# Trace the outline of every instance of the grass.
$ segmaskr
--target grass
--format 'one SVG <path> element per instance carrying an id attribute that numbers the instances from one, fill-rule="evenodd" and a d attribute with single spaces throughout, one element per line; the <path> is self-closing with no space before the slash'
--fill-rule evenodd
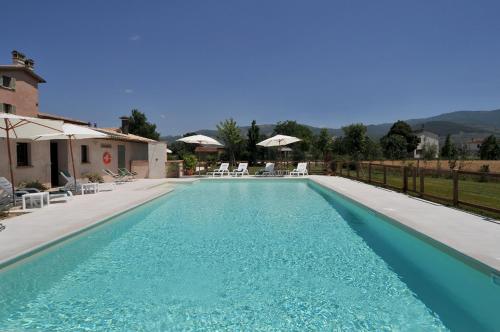
<path id="1" fill-rule="evenodd" d="M 487 182 L 481 182 L 479 176 L 468 175 L 464 176 L 460 175 L 458 185 L 458 197 L 459 201 L 500 209 L 500 179 L 489 178 Z M 445 199 L 443 201 L 435 200 L 450 205 L 453 198 L 453 182 L 451 178 L 441 176 L 439 177 L 426 175 L 424 178 L 424 193 Z M 386 180 L 388 185 L 402 190 L 403 186 L 403 175 L 401 170 L 395 169 L 388 170 Z M 460 204 L 459 208 L 493 218 L 500 219 L 500 213 L 497 213 L 471 207 Z M 411 174 L 408 179 L 408 193 L 412 195 L 418 196 L 420 191 L 420 176 L 415 178 L 416 182 L 414 187 Z M 383 182 L 383 172 L 381 168 L 372 168 L 372 181 Z M 368 180 L 368 172 L 366 168 L 360 171 L 360 178 L 366 181 Z M 355 177 L 357 172 L 351 171 L 350 176 Z M 343 175 L 348 174 L 343 169 Z M 433 198 L 425 197 L 426 199 L 433 200 Z"/>

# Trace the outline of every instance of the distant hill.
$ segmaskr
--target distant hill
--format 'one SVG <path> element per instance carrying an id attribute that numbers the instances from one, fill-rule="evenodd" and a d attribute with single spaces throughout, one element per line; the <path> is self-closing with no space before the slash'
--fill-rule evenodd
<path id="1" fill-rule="evenodd" d="M 481 138 L 491 134 L 500 135 L 500 109 L 489 111 L 457 111 L 426 118 L 405 120 L 415 129 L 425 128 L 425 130 L 435 133 L 441 137 L 444 137 L 449 134 L 458 142 L 467 140 L 473 138 Z M 367 125 L 367 131 L 369 136 L 375 139 L 378 139 L 387 133 L 393 123 L 383 123 L 374 125 Z M 269 135 L 274 131 L 275 124 L 263 124 L 259 125 L 261 134 Z M 203 129 L 195 132 L 205 135 L 215 137 L 217 134 L 217 130 Z M 330 134 L 336 136 L 341 136 L 343 131 L 339 128 L 327 128 Z M 165 136 L 160 139 L 170 142 L 181 137 L 179 136 Z M 308 126 L 316 135 L 322 128 Z M 241 127 L 242 134 L 246 136 L 248 126 Z"/>

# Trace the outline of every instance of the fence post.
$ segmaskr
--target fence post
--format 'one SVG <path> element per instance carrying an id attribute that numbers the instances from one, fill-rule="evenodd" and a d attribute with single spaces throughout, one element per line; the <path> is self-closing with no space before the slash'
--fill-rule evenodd
<path id="1" fill-rule="evenodd" d="M 368 163 L 368 183 L 371 183 L 371 174 L 372 164 L 370 163 Z"/>
<path id="2" fill-rule="evenodd" d="M 452 170 L 453 180 L 453 204 L 454 206 L 458 206 L 458 171 L 456 170 Z"/>
<path id="3" fill-rule="evenodd" d="M 408 190 L 408 168 L 407 166 L 403 166 L 403 191 L 405 194 Z"/>
<path id="4" fill-rule="evenodd" d="M 350 175 L 350 163 L 351 162 L 347 163 L 347 176 L 349 179 Z"/>
<path id="5" fill-rule="evenodd" d="M 420 186 L 420 197 L 423 198 L 424 194 L 424 180 L 425 168 L 419 168 Z"/>
<path id="6" fill-rule="evenodd" d="M 412 168 L 412 175 L 413 187 L 413 191 L 416 192 L 416 182 L 417 168 L 413 167 Z"/>
<path id="7" fill-rule="evenodd" d="M 384 187 L 386 186 L 387 182 L 387 168 L 385 164 L 383 166 L 383 181 Z"/>
<path id="8" fill-rule="evenodd" d="M 360 162 L 358 162 L 354 165 L 356 165 L 356 178 L 359 179 L 359 172 Z"/>

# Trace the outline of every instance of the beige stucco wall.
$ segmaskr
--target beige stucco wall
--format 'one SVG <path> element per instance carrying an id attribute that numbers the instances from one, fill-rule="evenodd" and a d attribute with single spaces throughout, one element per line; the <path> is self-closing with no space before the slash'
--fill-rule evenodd
<path id="1" fill-rule="evenodd" d="M 11 140 L 12 163 L 14 167 L 15 184 L 17 185 L 22 182 L 34 180 L 39 180 L 42 184 L 50 185 L 50 143 L 46 141 L 44 142 L 32 142 L 25 140 Z M 17 158 L 16 143 L 18 142 L 26 142 L 30 143 L 31 166 L 23 167 L 17 167 Z M 0 139 L 0 177 L 6 177 L 10 182 L 10 177 L 6 139 Z"/>
<path id="2" fill-rule="evenodd" d="M 126 168 L 130 169 L 132 160 L 147 160 L 148 152 L 148 148 L 147 144 L 141 143 L 120 141 L 104 139 L 87 139 L 85 140 L 77 140 L 72 142 L 75 160 L 75 170 L 78 178 L 82 178 L 85 174 L 92 173 L 96 173 L 103 174 L 103 169 L 106 168 L 116 172 L 118 167 L 118 145 L 125 145 L 125 164 Z M 81 163 L 81 145 L 88 145 L 89 163 Z M 104 164 L 103 159 L 103 153 L 108 152 L 111 156 L 111 162 L 108 164 Z M 69 152 L 68 154 L 68 165 L 71 165 Z"/>
<path id="3" fill-rule="evenodd" d="M 116 172 L 118 167 L 118 145 L 125 145 L 125 166 L 130 169 L 133 160 L 148 160 L 149 147 L 147 143 L 128 142 L 104 139 L 87 139 L 85 140 L 76 140 L 72 141 L 75 164 L 75 170 L 77 178 L 81 179 L 85 174 L 92 173 L 98 173 L 103 175 L 103 169 L 106 168 Z M 12 140 L 11 144 L 16 186 L 22 181 L 37 180 L 50 187 L 51 177 L 50 154 L 50 141 L 43 141 L 37 142 L 26 140 Z M 68 140 L 57 140 L 58 148 L 58 164 L 59 170 L 67 170 L 73 174 L 69 144 Z M 31 159 L 32 166 L 28 167 L 16 167 L 16 141 L 30 143 Z M 0 139 L 0 176 L 10 179 L 6 144 L 5 139 Z M 81 163 L 81 145 L 88 145 L 89 157 L 89 163 Z M 111 156 L 111 160 L 110 164 L 104 164 L 103 159 L 103 153 L 108 152 Z M 64 180 L 60 177 L 59 184 L 64 186 Z M 108 177 L 104 177 L 107 181 L 112 180 Z M 155 171 L 156 176 L 162 175 Z"/>
<path id="4" fill-rule="evenodd" d="M 12 77 L 16 79 L 16 83 L 15 90 L 5 88 L 0 86 L 0 103 L 7 103 L 16 106 L 16 114 L 18 115 L 36 117 L 38 113 L 38 85 L 35 79 L 23 71 L 17 70 L 0 70 L 0 75 L 4 75 Z"/>

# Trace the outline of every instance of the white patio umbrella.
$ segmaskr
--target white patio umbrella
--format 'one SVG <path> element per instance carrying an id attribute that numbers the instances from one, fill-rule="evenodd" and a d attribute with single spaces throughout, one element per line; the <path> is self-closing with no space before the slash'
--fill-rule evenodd
<path id="1" fill-rule="evenodd" d="M 34 136 L 46 134 L 57 134 L 63 132 L 63 122 L 61 121 L 50 120 L 19 116 L 12 114 L 4 113 L 0 113 L 0 137 L 6 138 L 10 172 L 10 176 L 13 189 L 13 200 L 15 196 L 15 183 L 12 162 L 12 158 L 10 144 L 10 138 L 19 139 L 32 139 Z"/>
<path id="2" fill-rule="evenodd" d="M 184 137 L 177 140 L 177 141 L 181 141 L 189 144 L 210 145 L 223 146 L 223 144 L 212 138 L 204 135 L 194 135 L 192 136 Z"/>
<path id="3" fill-rule="evenodd" d="M 278 147 L 285 146 L 302 140 L 296 137 L 284 135 L 276 135 L 272 137 L 265 140 L 261 142 L 257 143 L 257 145 L 265 147 Z"/>
<path id="4" fill-rule="evenodd" d="M 276 135 L 263 141 L 259 143 L 257 143 L 257 145 L 265 147 L 285 146 L 286 145 L 300 141 L 302 140 L 296 137 L 283 135 Z"/>
<path id="5" fill-rule="evenodd" d="M 173 153 L 173 151 L 167 148 L 166 150 L 167 154 L 169 154 Z"/>
<path id="6" fill-rule="evenodd" d="M 223 146 L 223 144 L 212 138 L 204 135 L 191 135 L 193 136 L 184 137 L 177 140 L 186 143 L 190 144 L 207 145 Z M 199 176 L 201 171 L 198 167 L 198 174 Z"/>
<path id="7" fill-rule="evenodd" d="M 71 158 L 75 189 L 77 184 L 75 179 L 77 178 L 75 168 L 74 157 L 72 145 L 72 141 L 78 139 L 103 138 L 105 138 L 109 136 L 96 130 L 89 129 L 91 128 L 70 124 L 64 123 L 62 126 L 63 131 L 59 133 L 53 134 L 49 134 L 39 135 L 32 138 L 35 140 L 69 140 Z"/>

